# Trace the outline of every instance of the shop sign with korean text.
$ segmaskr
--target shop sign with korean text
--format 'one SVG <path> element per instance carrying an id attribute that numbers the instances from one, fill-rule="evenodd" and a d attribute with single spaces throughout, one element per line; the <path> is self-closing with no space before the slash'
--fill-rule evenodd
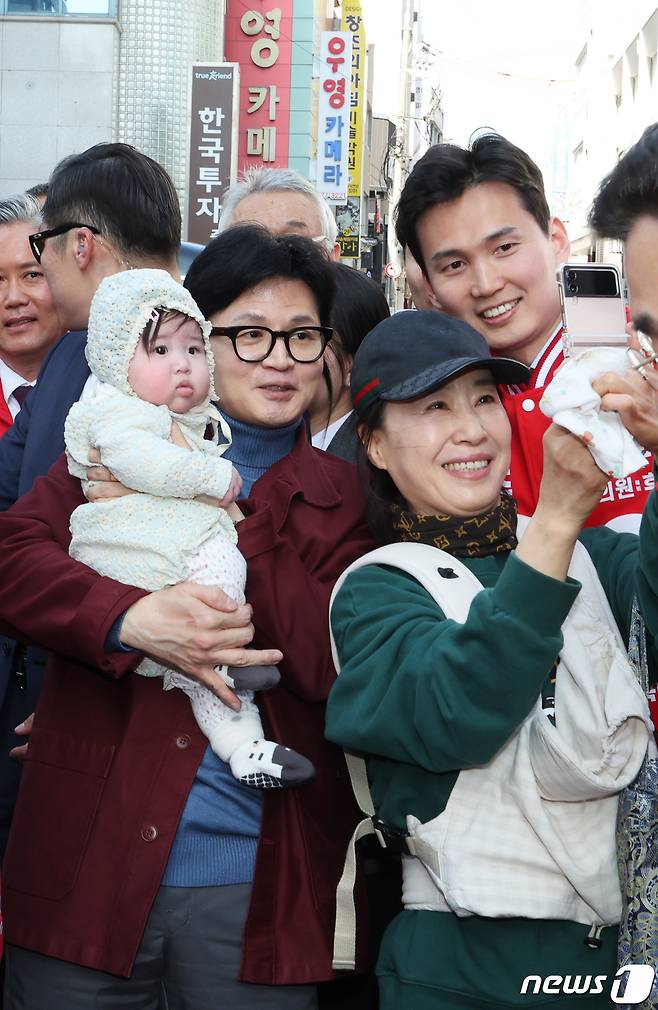
<path id="1" fill-rule="evenodd" d="M 238 157 L 238 172 L 250 167 L 286 167 L 288 163 L 289 145 L 292 42 L 292 16 L 293 0 L 280 0 L 274 7 L 271 0 L 228 0 L 225 24 L 225 46 L 227 59 L 240 64 L 240 119 Z"/>
<path id="2" fill-rule="evenodd" d="M 350 119 L 349 155 L 348 159 L 349 171 L 349 179 L 348 196 L 361 197 L 362 160 L 364 137 L 364 113 L 366 80 L 365 75 L 366 45 L 364 20 L 362 14 L 360 0 L 343 0 L 341 30 L 352 34 Z"/>
<path id="3" fill-rule="evenodd" d="M 351 69 L 352 36 L 350 32 L 333 31 L 321 33 L 319 98 L 318 107 L 318 140 L 316 185 L 318 190 L 330 200 L 346 202 L 348 189 L 348 168 L 350 125 Z"/>
<path id="4" fill-rule="evenodd" d="M 336 208 L 336 217 L 338 224 L 338 241 L 343 258 L 359 259 L 360 253 L 361 207 L 363 130 L 365 91 L 365 53 L 365 29 L 360 0 L 343 0 L 341 30 L 352 35 L 352 47 L 350 85 L 350 115 L 348 161 L 348 196 L 345 204 Z"/>
<path id="5" fill-rule="evenodd" d="M 190 146 L 190 163 L 187 208 L 187 240 L 205 245 L 214 236 L 219 220 L 224 192 L 236 177 L 237 155 L 237 104 L 239 89 L 239 68 L 234 64 L 204 64 L 192 64 Z"/>

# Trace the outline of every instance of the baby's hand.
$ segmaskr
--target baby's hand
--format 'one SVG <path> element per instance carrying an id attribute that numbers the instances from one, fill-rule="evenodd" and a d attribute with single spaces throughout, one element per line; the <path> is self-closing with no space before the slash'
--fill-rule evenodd
<path id="1" fill-rule="evenodd" d="M 237 471 L 233 466 L 231 480 L 226 493 L 217 503 L 220 507 L 226 507 L 236 501 L 240 494 L 242 489 L 242 479 Z"/>

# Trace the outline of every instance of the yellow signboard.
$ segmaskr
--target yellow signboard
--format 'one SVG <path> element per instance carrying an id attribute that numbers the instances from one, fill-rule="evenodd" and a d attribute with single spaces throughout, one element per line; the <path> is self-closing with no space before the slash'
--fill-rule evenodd
<path id="1" fill-rule="evenodd" d="M 351 91 L 349 145 L 348 165 L 349 175 L 348 195 L 352 197 L 361 197 L 362 161 L 364 134 L 364 117 L 366 78 L 366 46 L 364 22 L 360 0 L 343 0 L 341 30 L 352 32 Z"/>

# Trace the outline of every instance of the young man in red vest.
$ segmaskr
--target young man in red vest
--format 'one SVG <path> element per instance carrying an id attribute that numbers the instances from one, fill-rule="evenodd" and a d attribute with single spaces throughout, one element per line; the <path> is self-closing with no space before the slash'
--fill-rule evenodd
<path id="1" fill-rule="evenodd" d="M 41 366 L 51 347 L 65 331 L 55 306 L 42 269 L 35 261 L 27 237 L 39 227 L 40 205 L 29 195 L 20 195 L 0 200 L 0 437 L 10 427 L 29 390 L 35 383 Z"/>
<path id="2" fill-rule="evenodd" d="M 478 138 L 469 150 L 446 144 L 433 146 L 415 166 L 404 187 L 397 210 L 397 236 L 403 247 L 408 247 L 422 269 L 426 286 L 444 311 L 465 320 L 483 335 L 493 351 L 527 364 L 533 371 L 528 385 L 501 388 L 513 431 L 510 483 L 521 514 L 531 515 L 536 505 L 543 466 L 542 436 L 550 423 L 538 407 L 543 392 L 563 360 L 561 312 L 555 273 L 557 265 L 568 259 L 570 246 L 565 227 L 559 219 L 550 215 L 540 171 L 526 153 L 495 133 Z M 611 480 L 586 526 L 609 525 L 617 529 L 637 531 L 645 500 L 654 483 L 649 464 L 641 471 L 621 480 Z"/>

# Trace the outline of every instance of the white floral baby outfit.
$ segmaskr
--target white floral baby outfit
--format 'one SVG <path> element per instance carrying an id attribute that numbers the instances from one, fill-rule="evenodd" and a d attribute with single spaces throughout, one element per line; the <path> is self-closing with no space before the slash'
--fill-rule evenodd
<path id="1" fill-rule="evenodd" d="M 139 493 L 79 506 L 72 515 L 70 555 L 105 576 L 152 591 L 187 580 L 210 586 L 218 586 L 239 603 L 243 603 L 247 566 L 238 549 L 236 529 L 225 510 L 194 500 L 198 494 L 222 499 L 232 477 L 232 464 L 221 456 L 226 448 L 204 438 L 208 423 L 220 428 L 231 444 L 229 429 L 209 400 L 181 415 L 139 399 L 128 384 L 128 369 L 139 340 L 156 307 L 178 311 L 196 320 L 202 329 L 211 379 L 210 397 L 216 397 L 212 384 L 214 365 L 209 340 L 210 327 L 187 291 L 161 270 L 135 270 L 110 276 L 101 283 L 92 301 L 86 353 L 93 374 L 101 381 L 96 396 L 72 405 L 65 426 L 65 440 L 70 472 L 85 482 L 91 447 L 99 449 L 103 463 L 121 483 Z M 221 760 L 228 761 L 238 744 L 253 741 L 264 734 L 252 691 L 238 691 L 242 709 L 236 714 L 206 688 L 178 672 L 145 657 L 136 671 L 145 676 L 164 678 L 164 688 L 180 687 L 190 698 L 197 721 Z M 178 424 L 191 451 L 175 445 L 169 440 L 173 421 Z"/>

